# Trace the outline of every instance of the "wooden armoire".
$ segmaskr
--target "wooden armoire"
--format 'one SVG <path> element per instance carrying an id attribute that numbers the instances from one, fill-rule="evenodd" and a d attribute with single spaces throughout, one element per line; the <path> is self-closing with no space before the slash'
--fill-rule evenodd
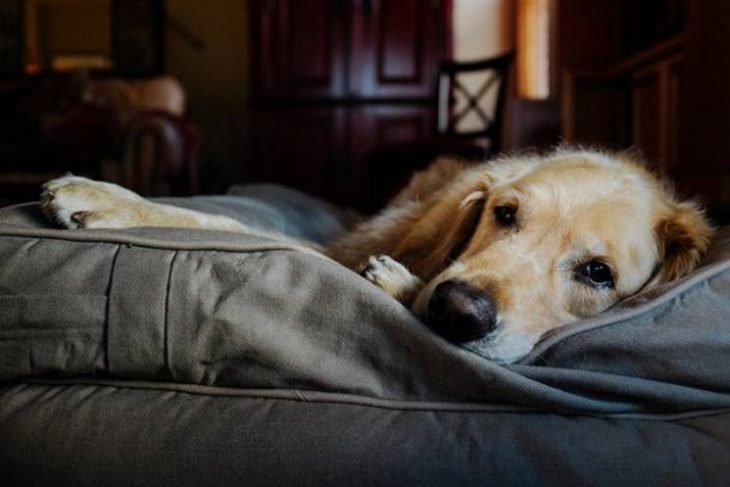
<path id="1" fill-rule="evenodd" d="M 433 130 L 433 110 L 438 62 L 450 54 L 451 0 L 250 0 L 252 107 L 251 130 L 251 154 L 245 176 L 250 181 L 270 181 L 297 188 L 340 204 L 358 208 L 369 190 L 368 185 L 378 183 L 365 177 L 367 156 L 372 150 L 385 144 L 412 142 L 429 137 Z"/>
<path id="2" fill-rule="evenodd" d="M 620 149 L 631 147 L 644 155 L 651 168 L 672 181 L 680 194 L 698 196 L 719 223 L 730 223 L 730 59 L 725 48 L 730 27 L 730 3 L 726 0 L 607 0 L 560 0 L 558 15 L 559 24 L 558 49 L 563 68 L 562 91 L 563 137 L 565 141 L 600 145 Z"/>

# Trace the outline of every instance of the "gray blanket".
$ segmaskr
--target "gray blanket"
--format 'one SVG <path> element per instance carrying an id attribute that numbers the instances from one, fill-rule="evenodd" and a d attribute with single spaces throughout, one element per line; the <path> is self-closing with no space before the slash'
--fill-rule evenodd
<path id="1" fill-rule="evenodd" d="M 39 444 L 41 424 L 50 429 L 50 462 L 69 479 L 89 481 L 124 470 L 147 480 L 185 471 L 192 486 L 204 478 L 185 467 L 190 441 L 178 440 L 182 430 L 194 432 L 201 446 L 234 445 L 247 455 L 240 460 L 230 451 L 218 452 L 226 483 L 251 470 L 276 484 L 296 479 L 313 485 L 388 479 L 417 484 L 446 484 L 448 479 L 481 483 L 497 474 L 508 484 L 577 482 L 681 485 L 722 483 L 730 471 L 730 321 L 730 230 L 722 231 L 703 267 L 684 279 L 629 300 L 599 316 L 549 333 L 521 363 L 502 367 L 436 337 L 404 307 L 350 271 L 304 247 L 253 236 L 217 232 L 145 228 L 120 231 L 76 231 L 47 228 L 32 206 L 0 210 L 0 381 L 7 381 L 0 389 L 0 470 L 13 465 L 14 480 L 49 479 L 50 470 L 24 471 Z M 271 221 L 283 221 L 289 235 L 304 236 L 315 217 L 288 212 L 291 206 L 231 197 L 183 202 L 187 207 L 224 206 L 248 223 L 272 229 Z M 95 432 L 109 436 L 123 462 L 116 467 L 99 464 L 109 453 L 95 453 Z M 315 232 L 322 242 L 344 230 L 339 215 L 319 206 L 329 222 Z M 73 452 L 96 458 L 77 479 L 69 467 L 56 464 Z M 289 456 L 290 466 L 279 470 L 258 455 Z M 381 471 L 360 473 L 357 458 L 369 459 Z M 146 457 L 128 446 L 142 441 L 155 446 Z M 198 452 L 211 475 L 215 454 Z M 158 422 L 163 429 L 144 435 L 146 419 Z M 268 217 L 259 220 L 250 209 L 264 203 Z M 161 458 L 159 448 L 167 443 L 181 446 Z M 311 451 L 299 442 L 304 438 L 322 443 Z M 71 431 L 50 424 L 70 417 Z M 401 449 L 388 441 L 390 436 L 412 444 Z M 139 429 L 120 431 L 121 417 Z M 235 435 L 258 435 L 255 443 Z"/>

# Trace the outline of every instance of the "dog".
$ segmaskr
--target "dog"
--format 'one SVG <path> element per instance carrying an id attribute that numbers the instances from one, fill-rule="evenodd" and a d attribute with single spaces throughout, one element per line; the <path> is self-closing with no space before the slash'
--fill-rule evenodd
<path id="1" fill-rule="evenodd" d="M 355 271 L 405 305 L 443 338 L 499 363 L 513 363 L 526 355 L 547 331 L 595 315 L 638 292 L 685 275 L 696 267 L 708 245 L 714 230 L 697 202 L 677 200 L 672 191 L 631 156 L 591 150 L 559 149 L 547 155 L 504 156 L 476 165 L 451 158 L 441 158 L 424 171 L 417 174 L 383 211 L 323 250 L 326 255 Z M 123 228 L 137 226 L 184 227 L 259 233 L 227 217 L 205 214 L 152 202 L 113 184 L 68 175 L 44 184 L 41 203 L 44 213 L 67 228 Z"/>

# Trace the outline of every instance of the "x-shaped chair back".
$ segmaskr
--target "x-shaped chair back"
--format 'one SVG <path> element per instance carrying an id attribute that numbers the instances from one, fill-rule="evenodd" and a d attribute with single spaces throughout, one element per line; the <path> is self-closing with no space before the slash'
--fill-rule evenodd
<path id="1" fill-rule="evenodd" d="M 465 137 L 486 142 L 491 153 L 499 151 L 503 119 L 503 107 L 506 94 L 508 74 L 513 55 L 509 54 L 494 58 L 471 62 L 442 61 L 439 68 L 437 92 L 437 132 L 442 135 Z"/>

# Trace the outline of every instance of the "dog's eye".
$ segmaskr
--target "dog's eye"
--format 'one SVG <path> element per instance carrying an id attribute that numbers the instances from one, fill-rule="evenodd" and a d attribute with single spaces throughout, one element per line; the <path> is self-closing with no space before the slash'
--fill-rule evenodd
<path id="1" fill-rule="evenodd" d="M 606 263 L 596 260 L 591 260 L 591 261 L 581 264 L 577 270 L 579 278 L 585 282 L 596 287 L 614 288 L 614 280 L 611 269 Z"/>
<path id="2" fill-rule="evenodd" d="M 498 206 L 494 207 L 494 213 L 495 219 L 499 225 L 506 227 L 511 226 L 515 224 L 516 216 L 516 208 L 512 206 L 508 206 Z"/>

